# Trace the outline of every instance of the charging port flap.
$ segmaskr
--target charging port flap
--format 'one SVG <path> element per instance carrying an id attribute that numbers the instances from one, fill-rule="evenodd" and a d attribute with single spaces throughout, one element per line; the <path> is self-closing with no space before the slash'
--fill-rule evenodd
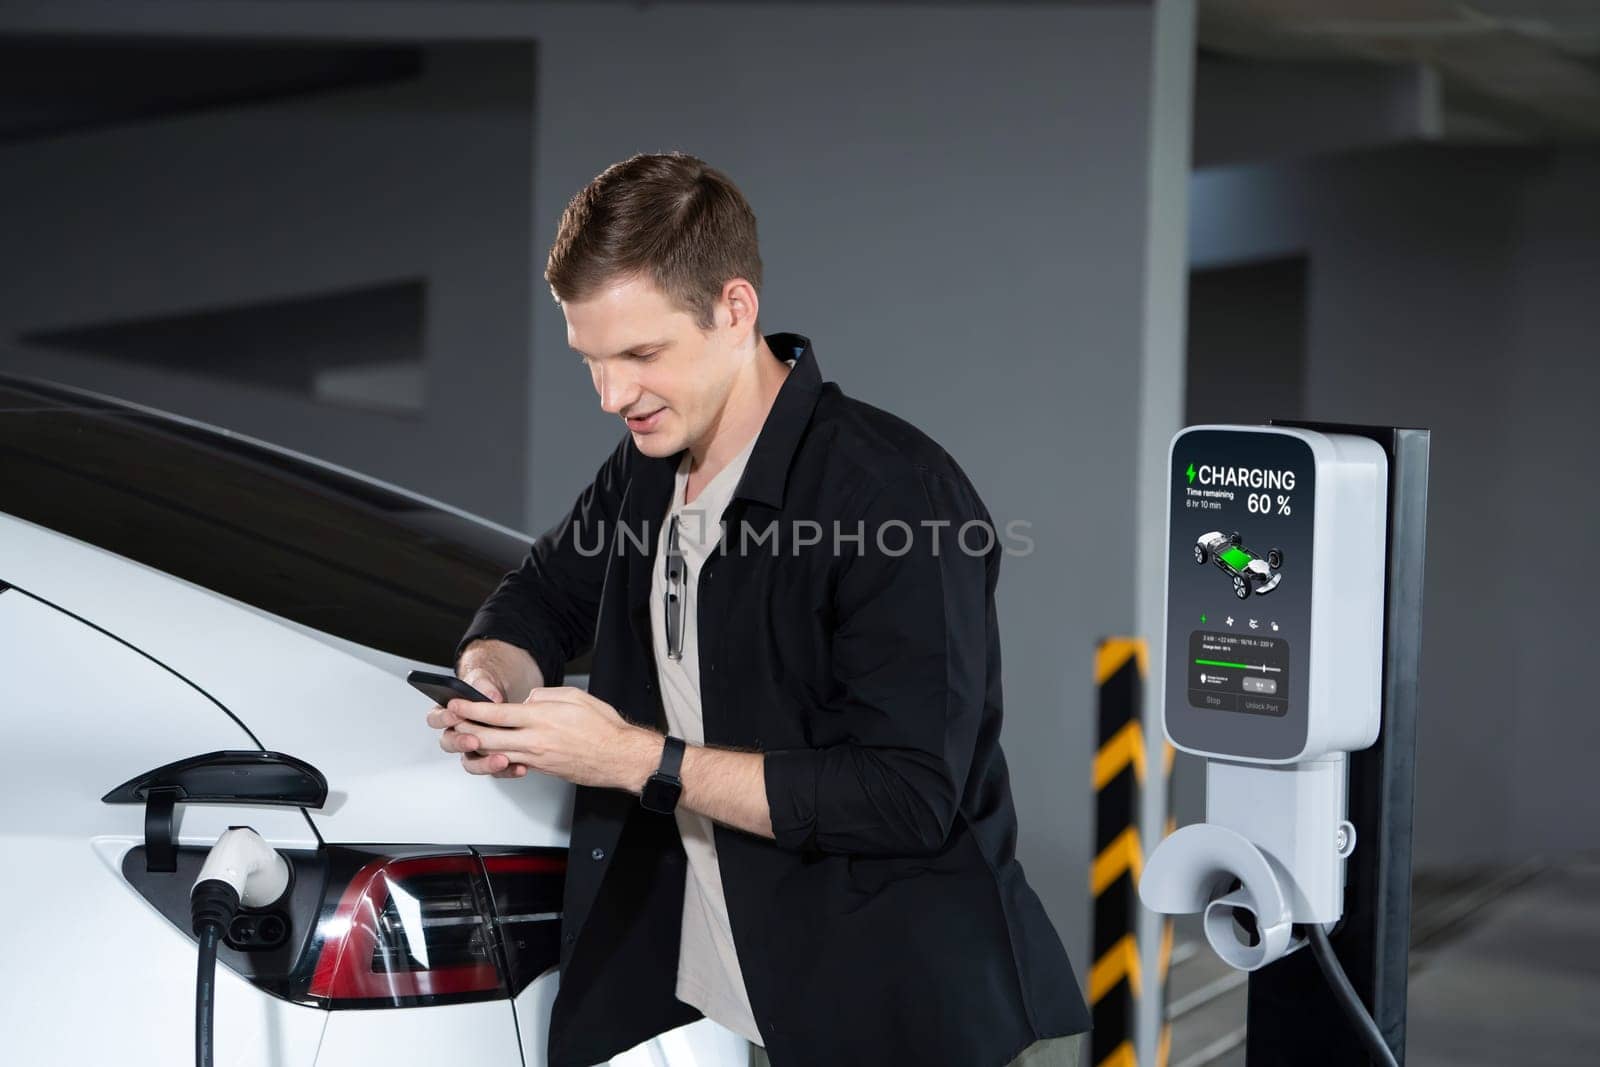
<path id="1" fill-rule="evenodd" d="M 145 821 L 147 869 L 152 872 L 175 871 L 174 808 L 178 802 L 267 805 L 321 808 L 326 801 L 328 789 L 325 776 L 311 764 L 283 753 L 252 750 L 226 750 L 185 758 L 144 773 L 111 790 L 101 800 L 111 804 L 145 803 Z"/>

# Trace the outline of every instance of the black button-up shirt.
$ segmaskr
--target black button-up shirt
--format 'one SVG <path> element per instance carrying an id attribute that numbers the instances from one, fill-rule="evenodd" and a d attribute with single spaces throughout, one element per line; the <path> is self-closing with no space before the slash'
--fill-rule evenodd
<path id="1" fill-rule="evenodd" d="M 1000 655 L 994 594 L 1003 548 L 977 492 L 952 458 L 918 429 L 823 382 L 807 338 L 778 333 L 766 339 L 779 358 L 794 358 L 724 515 L 723 538 L 699 574 L 697 619 L 705 743 L 761 751 L 775 841 L 716 824 L 715 836 L 732 933 L 750 1000 L 769 1057 L 775 1065 L 912 1063 L 956 1067 L 1001 1067 L 1036 1039 L 1085 1031 L 1089 1019 L 1064 947 L 1014 856 L 1017 822 L 999 737 L 1002 719 Z M 550 685 L 560 684 L 564 663 L 591 650 L 590 691 L 633 722 L 665 729 L 651 640 L 651 566 L 679 459 L 646 457 L 626 437 L 564 519 L 535 542 L 526 560 L 488 598 L 463 639 L 495 637 L 530 650 Z M 577 787 L 565 890 L 560 988 L 552 1013 L 548 1053 L 551 1067 L 592 1065 L 701 1014 L 674 997 L 686 863 L 674 818 L 648 812 L 626 791 Z"/>

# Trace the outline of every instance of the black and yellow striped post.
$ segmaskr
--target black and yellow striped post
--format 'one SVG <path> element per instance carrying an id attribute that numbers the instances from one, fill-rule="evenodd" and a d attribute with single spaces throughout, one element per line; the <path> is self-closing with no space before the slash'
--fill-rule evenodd
<path id="1" fill-rule="evenodd" d="M 1097 747 L 1093 767 L 1095 798 L 1095 853 L 1090 876 L 1092 903 L 1092 963 L 1087 986 L 1093 1021 L 1090 1062 L 1095 1067 L 1138 1067 L 1140 1060 L 1136 1050 L 1138 1005 L 1147 992 L 1155 993 L 1162 1004 L 1172 944 L 1171 920 L 1162 925 L 1155 989 L 1145 989 L 1138 931 L 1141 908 L 1137 892 L 1144 856 L 1140 827 L 1147 771 L 1143 708 L 1149 655 L 1145 641 L 1134 638 L 1107 638 L 1097 648 L 1095 668 L 1098 714 Z M 1163 1021 L 1153 1062 L 1156 1067 L 1167 1067 L 1171 1031 Z M 1163 745 L 1162 774 L 1169 777 L 1173 755 L 1171 745 Z M 1170 832 L 1170 818 L 1163 820 Z"/>

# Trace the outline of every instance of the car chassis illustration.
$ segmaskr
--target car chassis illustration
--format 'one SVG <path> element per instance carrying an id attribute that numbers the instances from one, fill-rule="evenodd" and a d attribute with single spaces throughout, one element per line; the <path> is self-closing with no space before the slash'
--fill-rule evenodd
<path id="1" fill-rule="evenodd" d="M 1235 597 L 1246 600 L 1252 593 L 1264 595 L 1275 589 L 1281 580 L 1282 550 L 1273 547 L 1262 557 L 1242 545 L 1240 534 L 1236 531 L 1225 534 L 1218 530 L 1203 535 L 1197 540 L 1193 551 L 1195 562 L 1201 565 L 1212 562 L 1232 579 Z"/>

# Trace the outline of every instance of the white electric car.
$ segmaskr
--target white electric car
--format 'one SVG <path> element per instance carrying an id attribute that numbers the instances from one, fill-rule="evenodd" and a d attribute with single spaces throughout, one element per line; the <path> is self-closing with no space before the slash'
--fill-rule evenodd
<path id="1" fill-rule="evenodd" d="M 207 849 L 229 825 L 250 825 L 291 860 L 293 884 L 278 907 L 240 914 L 220 951 L 215 1008 L 215 1062 L 256 1067 L 545 1064 L 547 1022 L 557 986 L 559 921 L 571 806 L 570 786 L 542 775 L 503 781 L 467 775 L 424 722 L 430 702 L 404 682 L 411 668 L 442 670 L 479 601 L 527 549 L 525 536 L 337 467 L 200 424 L 61 386 L 0 377 L 0 647 L 5 675 L 0 897 L 7 947 L 0 965 L 0 1064 L 164 1066 L 194 1062 L 196 953 L 186 897 Z M 745 1064 L 747 1043 L 706 1019 L 617 1056 L 618 1067 Z"/>

